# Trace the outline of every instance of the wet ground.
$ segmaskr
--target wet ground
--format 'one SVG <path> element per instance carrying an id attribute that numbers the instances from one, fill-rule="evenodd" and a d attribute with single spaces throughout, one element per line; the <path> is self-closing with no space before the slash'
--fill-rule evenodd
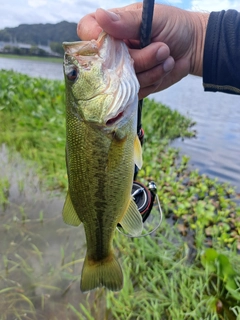
<path id="1" fill-rule="evenodd" d="M 0 246 L 0 319 L 41 319 L 80 319 L 73 309 L 80 310 L 80 303 L 86 305 L 88 296 L 81 293 L 79 288 L 80 276 L 85 250 L 85 238 L 82 227 L 75 228 L 64 224 L 61 216 L 61 212 L 64 201 L 63 196 L 40 191 L 38 178 L 34 175 L 34 167 L 30 167 L 21 160 L 19 156 L 10 157 L 6 149 L 3 145 L 0 151 L 0 185 L 5 183 L 5 197 L 9 202 L 0 208 L 0 233 L 1 237 Z"/>

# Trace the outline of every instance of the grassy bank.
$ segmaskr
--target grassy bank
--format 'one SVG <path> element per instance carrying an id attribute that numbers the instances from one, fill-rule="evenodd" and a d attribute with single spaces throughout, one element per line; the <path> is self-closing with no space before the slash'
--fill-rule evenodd
<path id="1" fill-rule="evenodd" d="M 174 138 L 194 135 L 191 120 L 184 117 L 167 107 L 149 100 L 145 101 L 143 112 L 143 125 L 145 132 L 144 155 L 144 166 L 139 173 L 139 180 L 145 184 L 152 179 L 156 182 L 164 214 L 164 220 L 161 226 L 153 236 L 136 239 L 130 239 L 116 233 L 114 246 L 123 267 L 125 282 L 123 290 L 118 293 L 113 293 L 100 289 L 87 295 L 82 295 L 79 290 L 80 273 L 85 250 L 82 227 L 76 228 L 65 226 L 61 220 L 61 209 L 64 196 L 51 200 L 56 193 L 65 194 L 67 185 L 64 150 L 65 140 L 65 125 L 64 86 L 62 82 L 30 78 L 10 71 L 0 71 L 0 144 L 5 144 L 9 152 L 5 160 L 10 166 L 8 176 L 4 171 L 0 177 L 0 233 L 3 237 L 0 243 L 0 313 L 3 320 L 11 318 L 24 319 L 151 319 L 197 319 L 237 319 L 240 315 L 240 293 L 238 289 L 240 282 L 240 257 L 238 253 L 240 246 L 240 208 L 235 204 L 236 193 L 230 185 L 220 183 L 189 169 L 187 156 L 180 157 L 177 150 L 169 147 L 169 141 Z M 15 173 L 20 168 L 20 177 Z M 33 182 L 37 176 L 37 183 Z"/>

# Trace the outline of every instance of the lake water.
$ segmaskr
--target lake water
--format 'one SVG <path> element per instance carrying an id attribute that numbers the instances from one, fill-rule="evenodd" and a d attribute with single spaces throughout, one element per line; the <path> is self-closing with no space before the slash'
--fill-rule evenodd
<path id="1" fill-rule="evenodd" d="M 198 168 L 201 173 L 205 173 L 212 177 L 218 177 L 220 181 L 230 182 L 240 190 L 240 96 L 218 93 L 214 93 L 204 92 L 202 85 L 202 79 L 194 76 L 189 76 L 184 79 L 170 88 L 149 97 L 163 103 L 187 116 L 191 117 L 196 123 L 197 137 L 193 139 L 178 140 L 173 143 L 174 146 L 180 148 L 182 153 L 190 156 L 191 160 L 191 164 L 194 168 Z M 10 69 L 33 76 L 54 79 L 63 79 L 62 64 L 31 60 L 0 58 L 0 69 Z"/>

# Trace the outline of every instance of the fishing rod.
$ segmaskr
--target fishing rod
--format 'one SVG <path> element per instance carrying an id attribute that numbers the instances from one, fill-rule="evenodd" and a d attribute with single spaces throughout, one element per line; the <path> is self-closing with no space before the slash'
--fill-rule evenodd
<path id="1" fill-rule="evenodd" d="M 151 43 L 152 19 L 153 21 L 154 4 L 155 0 L 143 0 L 142 21 L 141 20 L 140 33 L 140 47 L 141 49 L 147 46 Z M 142 124 L 141 120 L 142 116 L 143 98 L 138 103 L 138 108 L 137 129 L 137 133 L 141 143 L 141 145 L 143 144 L 144 132 L 142 128 Z M 134 180 L 136 180 L 138 171 L 138 169 L 136 165 L 135 168 Z"/>
<path id="2" fill-rule="evenodd" d="M 138 169 L 135 165 L 135 170 L 132 194 L 138 206 L 139 210 L 142 214 L 143 222 L 147 219 L 151 211 L 156 194 L 157 189 L 155 183 L 151 183 L 147 188 L 135 181 L 137 179 Z M 152 24 L 154 8 L 154 4 L 155 0 L 143 0 L 142 19 L 140 29 L 140 47 L 141 49 L 147 46 L 151 43 L 151 38 Z M 141 120 L 142 116 L 143 98 L 138 103 L 138 108 L 137 129 L 137 133 L 140 140 L 141 144 L 143 144 L 144 138 L 144 131 L 142 128 L 142 122 Z M 135 196 L 138 189 L 138 197 Z"/>
<path id="3" fill-rule="evenodd" d="M 140 28 L 140 48 L 143 48 L 147 46 L 151 43 L 152 20 L 153 19 L 154 5 L 155 0 L 143 0 L 142 20 Z M 142 128 L 141 120 L 143 101 L 143 99 L 140 99 L 138 105 L 138 115 L 137 128 L 137 132 L 140 138 L 141 143 L 141 138 L 143 133 L 141 132 Z"/>

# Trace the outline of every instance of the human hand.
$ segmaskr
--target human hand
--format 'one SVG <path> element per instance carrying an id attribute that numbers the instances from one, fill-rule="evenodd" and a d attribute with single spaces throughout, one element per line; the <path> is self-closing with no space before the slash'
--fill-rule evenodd
<path id="1" fill-rule="evenodd" d="M 108 10 L 99 9 L 95 12 L 84 17 L 78 24 L 78 35 L 83 40 L 89 40 L 97 38 L 102 29 L 114 37 L 119 39 L 123 39 L 129 47 L 129 51 L 134 61 L 134 66 L 140 85 L 139 98 L 141 99 L 152 93 L 165 89 L 178 81 L 190 73 L 197 75 L 201 75 L 202 71 L 202 61 L 204 40 L 208 14 L 194 12 L 190 12 L 173 7 L 164 5 L 155 5 L 152 27 L 151 44 L 140 50 L 139 38 L 141 19 L 142 21 L 142 3 L 138 3 L 121 8 Z"/>

